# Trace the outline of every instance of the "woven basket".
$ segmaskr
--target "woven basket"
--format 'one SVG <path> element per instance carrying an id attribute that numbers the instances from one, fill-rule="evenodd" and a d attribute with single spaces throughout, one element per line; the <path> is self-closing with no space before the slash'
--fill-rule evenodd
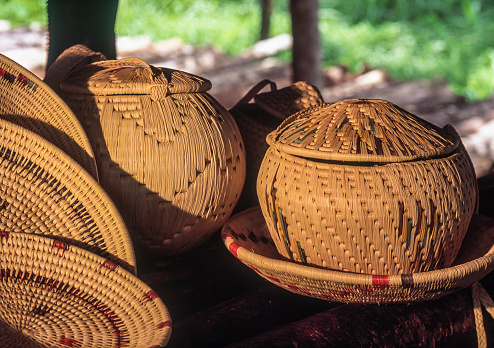
<path id="1" fill-rule="evenodd" d="M 59 241 L 76 245 L 101 255 L 133 272 L 136 264 L 132 241 L 122 218 L 114 204 L 92 176 L 66 154 L 43 138 L 22 127 L 0 119 L 0 231 L 41 234 L 53 237 Z"/>
<path id="2" fill-rule="evenodd" d="M 50 347 L 102 348 L 109 347 L 161 347 L 167 345 L 171 332 L 171 320 L 167 309 L 157 294 L 139 279 L 111 262 L 86 250 L 45 237 L 30 234 L 2 232 L 0 240 L 0 346 L 9 348 Z"/>
<path id="3" fill-rule="evenodd" d="M 494 270 L 494 224 L 492 218 L 474 214 L 461 248 L 453 265 L 442 269 L 418 273 L 395 275 L 375 275 L 346 272 L 299 264 L 281 256 L 278 252 L 260 208 L 254 207 L 233 216 L 222 229 L 222 237 L 226 246 L 235 257 L 266 279 L 274 284 L 297 294 L 332 301 L 348 303 L 397 303 L 416 302 L 436 299 L 470 286 Z"/>
<path id="4" fill-rule="evenodd" d="M 452 264 L 460 247 L 477 202 L 477 185 L 473 165 L 457 134 L 451 125 L 441 129 L 403 110 L 387 101 L 351 99 L 310 109 L 293 115 L 276 130 L 268 135 L 267 140 L 270 145 L 260 169 L 257 186 L 258 197 L 267 223 L 279 252 L 284 256 L 298 262 L 351 272 L 381 275 L 407 274 L 448 267 Z"/>
<path id="5" fill-rule="evenodd" d="M 79 163 L 92 175 L 97 179 L 97 173 L 94 155 L 87 136 L 77 118 L 71 110 L 55 92 L 35 75 L 15 62 L 0 54 L 0 117 L 14 123 L 22 126 L 38 134 L 57 146 Z"/>
<path id="6" fill-rule="evenodd" d="M 323 99 L 317 88 L 305 82 L 301 81 L 277 90 L 276 84 L 269 80 L 262 80 L 254 86 L 237 103 L 230 111 L 238 126 L 245 145 L 247 168 L 247 173 L 243 191 L 237 206 L 237 212 L 259 204 L 256 192 L 257 177 L 262 160 L 268 148 L 266 141 L 266 136 L 277 128 L 289 115 L 307 108 L 323 104 Z M 271 90 L 267 92 L 260 93 L 268 84 Z M 254 98 L 254 103 L 249 102 Z"/>
<path id="7" fill-rule="evenodd" d="M 232 116 L 211 96 L 206 92 L 211 86 L 210 82 L 200 77 L 176 70 L 154 67 L 137 58 L 96 62 L 72 71 L 62 79 L 60 87 L 63 97 L 79 118 L 88 135 L 95 154 L 101 183 L 119 208 L 137 242 L 151 255 L 169 255 L 181 253 L 196 247 L 204 242 L 226 222 L 239 198 L 245 179 L 245 153 L 241 136 Z"/>

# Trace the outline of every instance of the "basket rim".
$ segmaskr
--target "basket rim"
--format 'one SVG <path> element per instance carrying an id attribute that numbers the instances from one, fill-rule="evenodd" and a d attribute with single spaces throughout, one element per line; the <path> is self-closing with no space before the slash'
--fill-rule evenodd
<path id="1" fill-rule="evenodd" d="M 235 215 L 223 226 L 221 235 L 224 243 L 228 250 L 237 258 L 269 281 L 290 291 L 311 297 L 333 300 L 340 302 L 371 303 L 415 302 L 438 298 L 471 285 L 494 269 L 494 243 L 488 252 L 464 263 L 456 264 L 448 268 L 406 275 L 379 275 L 361 274 L 321 268 L 298 264 L 292 261 L 283 259 L 278 253 L 274 244 L 268 244 L 271 249 L 268 253 L 256 253 L 251 243 L 246 243 L 245 239 L 235 237 L 237 231 L 246 230 L 251 232 L 260 226 L 267 230 L 260 207 L 253 207 Z M 399 297 L 366 294 L 365 298 L 338 296 L 322 296 L 318 293 L 321 289 L 312 288 L 310 283 L 315 281 L 333 283 L 345 286 L 368 287 L 376 289 L 392 289 Z M 282 276 L 287 275 L 307 280 L 306 288 L 296 283 L 292 283 L 288 280 L 264 275 L 266 271 Z M 494 224 L 489 229 L 489 237 L 494 240 Z M 253 221 L 260 221 L 263 221 L 252 227 Z M 262 235 L 272 241 L 268 231 L 268 235 Z M 276 253 L 280 258 L 270 257 Z M 474 214 L 473 220 L 480 217 Z M 252 243 L 259 244 L 259 237 L 256 242 Z M 251 244 L 248 248 L 245 244 Z M 444 282 L 448 283 L 447 287 Z"/>
<path id="2" fill-rule="evenodd" d="M 41 101 L 33 98 L 33 93 L 37 91 L 36 95 L 42 94 L 41 99 L 44 105 L 45 111 L 42 115 L 31 112 L 22 116 L 41 121 L 69 135 L 79 148 L 63 149 L 66 152 L 75 155 L 81 154 L 79 158 L 73 158 L 78 162 L 80 162 L 91 175 L 97 179 L 98 175 L 94 153 L 87 135 L 77 117 L 74 113 L 58 94 L 47 84 L 33 73 L 10 58 L 0 53 L 0 69 L 4 70 L 0 79 L 9 74 L 11 79 L 16 79 L 8 86 L 14 89 L 17 93 L 27 100 L 32 100 L 32 103 L 37 103 Z M 3 94 L 3 85 L 0 83 L 0 94 Z M 8 68 L 6 71 L 2 67 Z"/>
<path id="3" fill-rule="evenodd" d="M 0 255 L 0 280 L 2 291 L 14 290 L 14 295 L 24 293 L 42 296 L 36 297 L 16 296 L 19 303 L 26 305 L 22 315 L 33 316 L 33 299 L 39 309 L 46 308 L 47 312 L 51 312 L 51 307 L 55 307 L 53 316 L 64 312 L 55 309 L 59 304 L 63 308 L 72 308 L 70 320 L 65 320 L 59 316 L 57 321 L 62 322 L 67 331 L 56 334 L 71 339 L 74 347 L 91 343 L 92 347 L 99 341 L 89 342 L 78 342 L 70 325 L 81 325 L 74 317 L 91 321 L 95 318 L 106 325 L 109 334 L 114 335 L 116 329 L 122 336 L 131 343 L 146 337 L 158 346 L 165 346 L 169 339 L 172 331 L 170 313 L 160 297 L 150 286 L 133 274 L 109 260 L 82 248 L 66 243 L 62 243 L 50 237 L 21 232 L 2 232 L 0 239 L 0 247 L 3 251 Z M 0 322 L 1 326 L 9 327 L 8 319 L 12 317 L 6 315 Z M 77 312 L 70 301 L 75 301 L 85 310 Z M 32 340 L 31 330 L 16 330 L 17 334 L 27 333 Z M 25 321 L 37 326 L 38 320 Z M 9 306 L 0 309 L 8 313 Z M 93 279 L 89 283 L 86 279 Z"/>

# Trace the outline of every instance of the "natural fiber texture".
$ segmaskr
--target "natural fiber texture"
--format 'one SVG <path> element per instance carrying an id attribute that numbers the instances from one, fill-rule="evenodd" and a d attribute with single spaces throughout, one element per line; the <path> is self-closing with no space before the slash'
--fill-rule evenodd
<path id="1" fill-rule="evenodd" d="M 38 134 L 57 146 L 79 163 L 92 175 L 97 178 L 96 166 L 93 152 L 86 134 L 75 115 L 57 94 L 34 74 L 8 58 L 0 54 L 0 118 L 22 126 Z"/>
<path id="2" fill-rule="evenodd" d="M 257 177 L 262 160 L 268 148 L 266 141 L 266 136 L 277 128 L 283 120 L 293 113 L 302 109 L 322 104 L 323 100 L 316 87 L 301 81 L 278 90 L 275 83 L 269 80 L 262 80 L 251 88 L 230 111 L 238 126 L 245 145 L 247 168 L 247 173 L 243 191 L 237 207 L 242 210 L 259 204 L 256 192 L 256 185 Z M 266 86 L 270 86 L 270 91 L 260 93 Z M 254 99 L 254 103 L 249 102 Z"/>
<path id="3" fill-rule="evenodd" d="M 222 237 L 226 246 L 233 255 L 267 280 L 287 290 L 303 295 L 336 302 L 373 303 L 412 302 L 436 299 L 472 285 L 494 269 L 494 223 L 491 218 L 478 215 L 474 215 L 467 234 L 453 266 L 426 272 L 396 275 L 374 275 L 345 272 L 303 265 L 283 257 L 278 253 L 260 209 L 256 207 L 235 215 L 226 223 L 222 230 Z"/>
<path id="4" fill-rule="evenodd" d="M 456 256 L 477 203 L 477 185 L 473 166 L 457 134 L 451 126 L 440 129 L 384 101 L 369 101 L 350 100 L 311 109 L 294 115 L 268 136 L 269 148 L 260 169 L 257 186 L 258 197 L 265 218 L 279 252 L 286 257 L 299 262 L 344 271 L 381 275 L 406 274 L 449 267 Z"/>
<path id="5" fill-rule="evenodd" d="M 210 82 L 198 76 L 175 70 L 150 66 L 140 59 L 130 58 L 120 60 L 96 62 L 77 69 L 65 76 L 60 87 L 65 99 L 78 116 L 86 130 L 95 153 L 101 184 L 116 203 L 136 238 L 151 254 L 168 255 L 184 252 L 203 243 L 226 222 L 239 198 L 245 178 L 245 154 L 240 133 L 231 115 L 211 96 L 205 92 L 211 87 Z"/>
<path id="6" fill-rule="evenodd" d="M 482 306 L 484 306 L 487 312 L 494 318 L 494 303 L 490 296 L 480 283 L 477 282 L 472 285 L 472 291 L 474 310 L 474 314 L 476 327 L 478 346 L 480 348 L 488 348 L 487 339 L 484 325 L 483 321 Z"/>
<path id="7" fill-rule="evenodd" d="M 49 67 L 44 78 L 44 82 L 56 92 L 59 93 L 60 84 L 63 78 L 72 70 L 94 62 L 105 60 L 107 59 L 102 53 L 93 51 L 84 45 L 80 44 L 77 44 L 64 51 Z"/>
<path id="8" fill-rule="evenodd" d="M 48 238 L 30 234 L 2 232 L 0 240 L 0 346 L 9 348 L 72 347 L 82 348 L 133 347 L 162 347 L 166 345 L 171 333 L 171 320 L 167 309 L 158 295 L 138 278 L 107 260 L 83 249 Z"/>
<path id="9" fill-rule="evenodd" d="M 19 126 L 0 119 L 0 230 L 10 232 L 22 232 L 52 236 L 59 241 L 77 245 L 103 256 L 135 273 L 135 255 L 129 233 L 120 214 L 114 204 L 92 176 L 88 173 L 70 157 L 41 137 Z"/>
<path id="10" fill-rule="evenodd" d="M 316 106 L 323 104 L 323 98 L 319 90 L 314 86 L 304 81 L 297 81 L 291 85 L 275 91 L 260 93 L 254 97 L 255 103 L 272 115 L 281 120 L 285 120 L 289 116 L 297 112 Z"/>

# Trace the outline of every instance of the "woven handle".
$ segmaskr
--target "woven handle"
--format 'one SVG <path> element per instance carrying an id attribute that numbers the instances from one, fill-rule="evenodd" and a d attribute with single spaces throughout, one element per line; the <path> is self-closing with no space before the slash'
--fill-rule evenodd
<path id="1" fill-rule="evenodd" d="M 269 84 L 271 89 L 271 92 L 278 90 L 277 89 L 276 83 L 268 79 L 263 79 L 265 80 L 260 81 L 247 92 L 244 97 L 243 97 L 235 104 L 233 108 L 234 108 L 240 105 L 246 104 L 251 100 L 265 87 Z"/>
<path id="2" fill-rule="evenodd" d="M 50 66 L 46 72 L 44 82 L 49 85 L 52 89 L 58 93 L 60 84 L 67 74 L 79 67 L 98 61 L 106 60 L 107 59 L 102 53 L 93 51 L 84 45 L 78 44 L 66 49 Z"/>

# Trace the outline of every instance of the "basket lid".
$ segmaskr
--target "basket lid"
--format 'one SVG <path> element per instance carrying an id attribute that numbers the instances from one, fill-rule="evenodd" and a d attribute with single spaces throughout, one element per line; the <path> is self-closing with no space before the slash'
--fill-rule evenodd
<path id="1" fill-rule="evenodd" d="M 157 68 L 138 58 L 126 58 L 117 60 L 107 60 L 94 62 L 73 70 L 64 78 L 60 85 L 61 91 L 67 93 L 85 94 L 102 96 L 111 95 L 150 95 L 154 98 L 164 97 L 171 94 L 182 93 L 207 92 L 211 87 L 211 82 L 204 78 L 185 72 L 168 68 Z"/>
<path id="2" fill-rule="evenodd" d="M 319 160 L 353 162 L 400 162 L 446 155 L 454 151 L 459 146 L 459 137 L 450 125 L 442 129 L 408 112 L 388 101 L 376 99 L 348 99 L 332 104 L 325 104 L 301 111 L 288 118 L 274 131 L 267 136 L 267 144 L 275 146 L 278 150 L 297 156 Z"/>

